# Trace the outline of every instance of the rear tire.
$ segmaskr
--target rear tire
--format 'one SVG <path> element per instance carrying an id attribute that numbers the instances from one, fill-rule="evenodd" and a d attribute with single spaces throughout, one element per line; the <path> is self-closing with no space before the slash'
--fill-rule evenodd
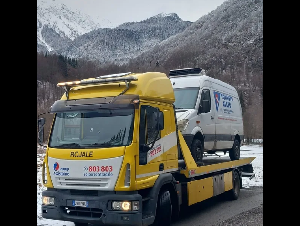
<path id="1" fill-rule="evenodd" d="M 233 200 L 237 200 L 239 196 L 240 192 L 240 186 L 241 182 L 240 180 L 240 176 L 237 170 L 234 170 L 232 173 L 232 179 L 233 187 L 232 189 L 228 191 L 227 196 L 228 194 L 228 199 Z"/>
<path id="2" fill-rule="evenodd" d="M 197 165 L 202 165 L 203 163 L 203 145 L 201 141 L 202 140 L 196 139 L 194 139 L 191 146 L 191 153 Z"/>
<path id="3" fill-rule="evenodd" d="M 170 226 L 171 224 L 172 210 L 171 195 L 169 191 L 167 190 L 163 190 L 159 195 L 157 203 L 156 214 L 155 220 L 153 224 L 155 226 Z"/>
<path id="4" fill-rule="evenodd" d="M 235 138 L 233 145 L 234 146 L 230 149 L 229 154 L 229 156 L 232 161 L 235 160 L 239 160 L 240 156 L 240 142 L 236 139 Z"/>

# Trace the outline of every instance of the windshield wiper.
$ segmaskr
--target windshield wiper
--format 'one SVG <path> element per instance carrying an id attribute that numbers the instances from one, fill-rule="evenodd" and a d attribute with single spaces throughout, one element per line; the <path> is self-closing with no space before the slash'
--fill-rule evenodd
<path id="1" fill-rule="evenodd" d="M 110 147 L 112 146 L 108 143 L 94 143 L 92 144 L 88 144 L 89 146 L 100 147 Z"/>
<path id="2" fill-rule="evenodd" d="M 75 143 L 66 143 L 68 144 L 63 144 L 55 146 L 56 147 L 62 147 L 77 148 L 85 148 L 80 145 L 81 144 Z"/>

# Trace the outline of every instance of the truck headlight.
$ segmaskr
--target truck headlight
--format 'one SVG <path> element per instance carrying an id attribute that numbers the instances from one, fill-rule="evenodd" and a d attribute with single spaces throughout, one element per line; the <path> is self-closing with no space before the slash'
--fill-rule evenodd
<path id="1" fill-rule="evenodd" d="M 183 131 L 187 128 L 189 120 L 187 119 L 183 119 L 181 120 L 180 120 L 177 122 L 178 128 L 180 131 Z"/>
<path id="2" fill-rule="evenodd" d="M 42 200 L 43 205 L 54 205 L 54 197 L 50 197 L 44 196 L 43 195 Z"/>
<path id="3" fill-rule="evenodd" d="M 112 209 L 115 210 L 132 211 L 130 210 L 137 211 L 139 210 L 139 201 L 113 201 L 112 204 Z"/>

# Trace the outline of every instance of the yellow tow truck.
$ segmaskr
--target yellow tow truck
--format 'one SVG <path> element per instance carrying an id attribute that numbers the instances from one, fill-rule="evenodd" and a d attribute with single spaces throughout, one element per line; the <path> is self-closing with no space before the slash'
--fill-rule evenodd
<path id="1" fill-rule="evenodd" d="M 42 207 L 42 218 L 74 222 L 76 226 L 89 224 L 108 225 L 171 225 L 172 219 L 178 215 L 183 206 L 190 206 L 225 192 L 231 199 L 237 199 L 242 185 L 242 175 L 253 176 L 252 162 L 256 157 L 241 158 L 233 161 L 225 157 L 203 159 L 203 164 L 197 165 L 177 125 L 174 104 L 175 99 L 173 90 L 170 80 L 166 74 L 158 72 L 133 73 L 127 72 L 56 84 L 65 89 L 64 95 L 52 105 L 50 111 L 54 116 L 42 169 L 43 184 L 48 189 L 42 192 L 43 203 Z M 40 143 L 44 142 L 44 118 L 38 118 L 39 138 Z"/>

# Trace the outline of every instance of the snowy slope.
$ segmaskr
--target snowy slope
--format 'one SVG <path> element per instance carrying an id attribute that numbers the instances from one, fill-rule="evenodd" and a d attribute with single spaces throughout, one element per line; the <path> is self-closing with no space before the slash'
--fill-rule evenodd
<path id="1" fill-rule="evenodd" d="M 122 24 L 115 28 L 103 28 L 94 30 L 78 37 L 68 45 L 64 46 L 58 51 L 63 55 L 73 58 L 86 58 L 92 60 L 96 60 L 101 64 L 115 63 L 120 65 L 128 62 L 129 60 L 150 49 L 164 40 L 172 36 L 174 36 L 182 32 L 193 23 L 185 20 L 184 22 L 177 14 L 173 13 L 171 14 L 159 14 L 139 22 L 130 22 Z"/>
<path id="2" fill-rule="evenodd" d="M 37 0 L 37 44 L 45 47 L 49 51 L 59 48 L 55 45 L 61 42 L 67 42 L 74 39 L 79 36 L 95 29 L 100 28 L 100 25 L 94 21 L 89 16 L 82 13 L 78 11 L 73 11 L 66 6 L 62 2 L 64 1 L 42 0 Z"/>

